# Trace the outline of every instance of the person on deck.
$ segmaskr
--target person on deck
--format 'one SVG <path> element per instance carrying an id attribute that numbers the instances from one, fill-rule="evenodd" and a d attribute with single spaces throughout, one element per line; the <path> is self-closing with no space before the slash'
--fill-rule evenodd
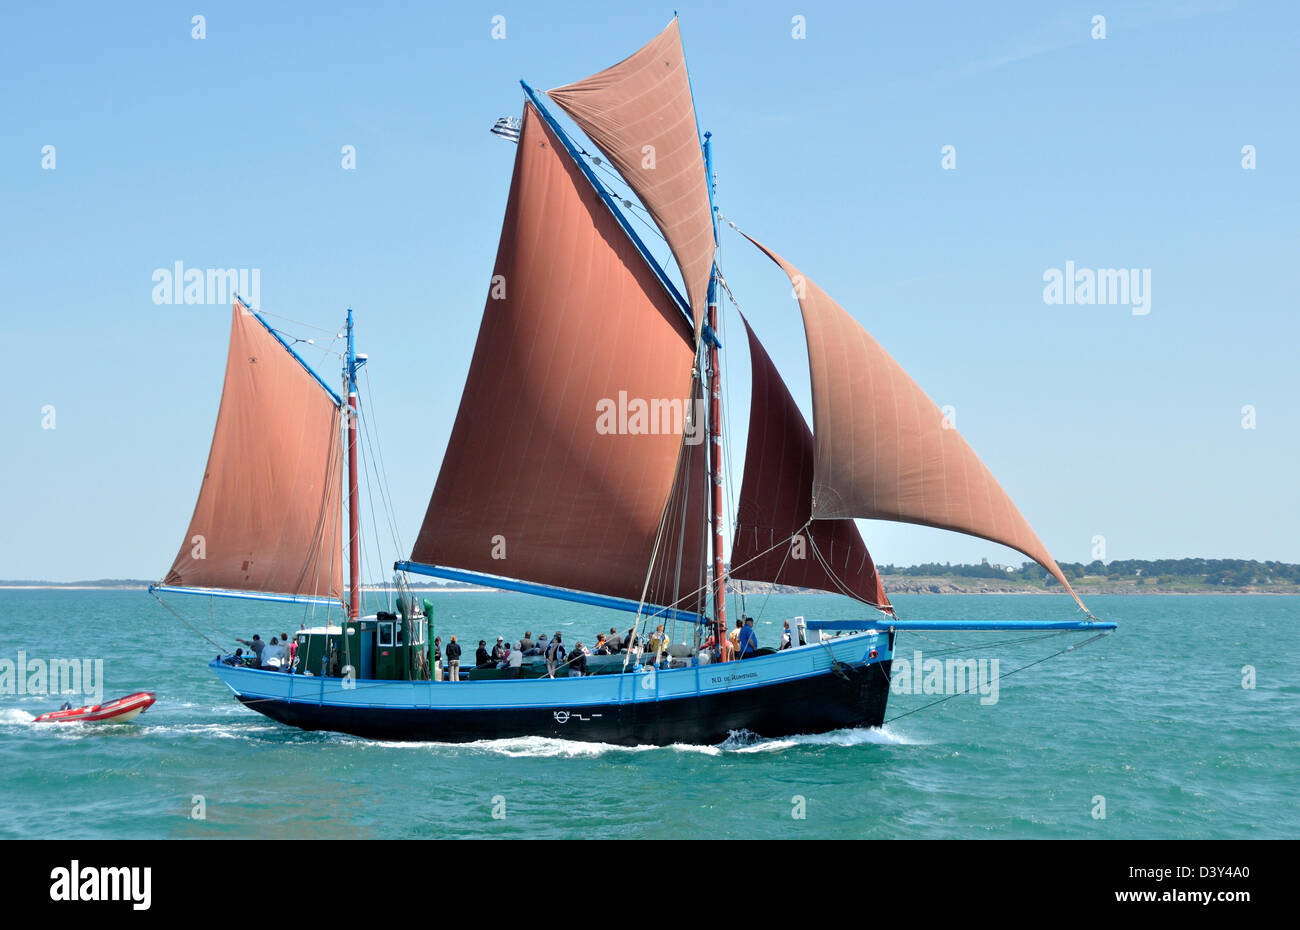
<path id="1" fill-rule="evenodd" d="M 601 633 L 597 635 L 594 653 L 601 656 L 613 654 L 616 650 L 612 649 L 610 643 L 605 634 Z"/>
<path id="2" fill-rule="evenodd" d="M 491 657 L 494 662 L 501 662 L 504 658 L 509 646 L 504 645 L 503 637 L 499 635 L 492 650 Z"/>
<path id="3" fill-rule="evenodd" d="M 744 624 L 743 618 L 737 617 L 735 628 L 728 634 L 732 655 L 738 654 L 740 634 Z"/>
<path id="4" fill-rule="evenodd" d="M 251 641 L 238 638 L 235 640 L 250 647 L 253 655 L 253 667 L 260 667 L 262 657 L 266 644 L 265 642 L 261 640 L 259 634 L 254 634 Z"/>
<path id="5" fill-rule="evenodd" d="M 440 636 L 435 636 L 431 650 L 431 658 L 433 666 L 433 681 L 442 682 L 442 642 Z"/>
<path id="6" fill-rule="evenodd" d="M 281 633 L 281 643 L 287 648 L 287 668 L 293 669 L 295 665 L 297 647 L 297 643 L 296 639 L 290 639 L 287 633 Z"/>
<path id="7" fill-rule="evenodd" d="M 460 660 L 462 649 L 455 635 L 452 635 L 446 648 L 446 655 L 450 681 L 455 682 L 459 682 L 459 672 Z"/>
<path id="8" fill-rule="evenodd" d="M 696 665 L 705 665 L 717 661 L 716 651 L 717 641 L 716 635 L 712 633 L 701 642 L 696 653 Z"/>
<path id="9" fill-rule="evenodd" d="M 486 647 L 486 640 L 480 640 L 475 657 L 475 668 L 482 668 L 491 666 L 493 663 Z"/>
<path id="10" fill-rule="evenodd" d="M 654 633 L 651 634 L 649 641 L 650 651 L 654 657 L 653 661 L 656 666 L 660 665 L 662 659 L 667 652 L 670 641 L 665 633 L 662 625 L 658 625 Z"/>
<path id="11" fill-rule="evenodd" d="M 528 654 L 534 649 L 535 645 L 533 640 L 531 631 L 526 631 L 523 637 L 516 646 L 526 654 Z"/>
<path id="12" fill-rule="evenodd" d="M 509 652 L 508 661 L 508 669 L 507 678 L 516 679 L 521 676 L 522 662 L 524 653 L 522 649 L 522 641 L 515 644 L 515 648 Z"/>
<path id="13" fill-rule="evenodd" d="M 279 639 L 273 636 L 268 646 L 263 650 L 261 667 L 266 670 L 278 671 L 285 665 L 287 654 L 283 646 L 279 645 Z"/>
<path id="14" fill-rule="evenodd" d="M 753 627 L 753 621 L 751 617 L 746 617 L 740 630 L 738 648 L 740 658 L 745 659 L 751 657 L 757 653 L 758 645 L 757 637 Z"/>
<path id="15" fill-rule="evenodd" d="M 612 654 L 621 652 L 623 647 L 623 639 L 617 633 L 615 628 L 611 626 L 608 636 L 607 641 Z"/>
<path id="16" fill-rule="evenodd" d="M 533 648 L 529 654 L 536 656 L 544 656 L 549 646 L 549 642 L 546 634 L 542 633 L 539 636 Z"/>
<path id="17" fill-rule="evenodd" d="M 243 648 L 237 648 L 233 656 L 227 656 L 222 663 L 237 667 L 241 667 L 245 664 Z"/>
<path id="18" fill-rule="evenodd" d="M 575 645 L 575 646 L 569 657 L 569 677 L 582 677 L 586 674 L 587 668 L 587 657 L 590 653 L 580 640 Z"/>
<path id="19" fill-rule="evenodd" d="M 563 663 L 565 656 L 565 651 L 562 641 L 561 633 L 557 631 L 546 650 L 545 656 L 548 677 L 553 679 L 558 666 Z"/>

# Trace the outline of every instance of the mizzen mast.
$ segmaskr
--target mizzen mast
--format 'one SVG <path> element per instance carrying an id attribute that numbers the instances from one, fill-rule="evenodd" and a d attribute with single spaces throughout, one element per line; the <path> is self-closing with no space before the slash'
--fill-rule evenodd
<path id="1" fill-rule="evenodd" d="M 348 307 L 347 319 L 347 355 L 344 373 L 347 390 L 347 431 L 349 538 L 349 618 L 356 621 L 360 616 L 360 543 L 359 520 L 359 482 L 357 461 L 358 401 L 356 373 L 366 360 L 366 355 L 358 357 L 355 351 L 352 308 Z"/>

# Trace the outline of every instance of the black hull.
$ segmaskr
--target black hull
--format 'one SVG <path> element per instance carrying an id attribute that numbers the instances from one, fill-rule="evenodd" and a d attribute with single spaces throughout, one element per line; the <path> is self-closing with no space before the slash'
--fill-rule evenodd
<path id="1" fill-rule="evenodd" d="M 238 698 L 247 706 L 280 722 L 306 730 L 328 730 L 379 740 L 456 742 L 536 736 L 624 745 L 717 744 L 734 731 L 745 730 L 766 738 L 825 732 L 844 728 L 881 726 L 888 700 L 890 661 L 855 668 L 845 666 L 818 676 L 695 697 L 584 707 L 581 714 L 546 705 L 522 708 L 445 710 L 397 707 L 341 707 L 309 702 Z"/>

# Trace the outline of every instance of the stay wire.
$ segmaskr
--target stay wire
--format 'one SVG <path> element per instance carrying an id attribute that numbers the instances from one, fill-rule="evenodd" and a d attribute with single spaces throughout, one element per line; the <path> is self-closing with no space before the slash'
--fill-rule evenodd
<path id="1" fill-rule="evenodd" d="M 1026 669 L 1038 665 L 1109 635 L 1110 631 L 1104 631 L 1049 655 L 1018 667 L 1009 672 L 999 675 L 994 681 L 1000 681 Z M 972 687 L 894 716 L 884 721 L 882 726 L 964 695 L 970 694 L 977 685 Z M 889 680 L 892 685 L 892 674 Z"/>

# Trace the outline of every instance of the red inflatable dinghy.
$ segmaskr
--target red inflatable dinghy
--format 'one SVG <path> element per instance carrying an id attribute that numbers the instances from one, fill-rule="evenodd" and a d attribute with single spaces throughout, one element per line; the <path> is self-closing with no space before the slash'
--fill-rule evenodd
<path id="1" fill-rule="evenodd" d="M 123 723 L 134 719 L 155 703 L 156 697 L 154 692 L 139 692 L 109 702 L 46 713 L 35 718 L 35 722 Z"/>

